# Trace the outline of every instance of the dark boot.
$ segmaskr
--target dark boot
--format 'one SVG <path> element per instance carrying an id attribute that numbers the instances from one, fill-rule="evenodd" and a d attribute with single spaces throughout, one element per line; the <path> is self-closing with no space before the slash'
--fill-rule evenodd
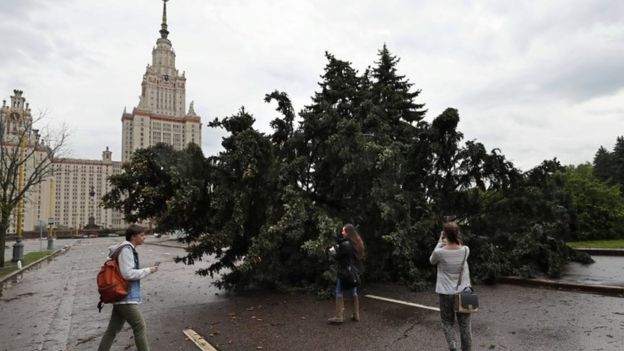
<path id="1" fill-rule="evenodd" d="M 343 319 L 344 311 L 344 301 L 343 297 L 337 297 L 335 303 L 335 316 L 331 318 L 327 319 L 330 324 L 339 324 L 343 323 L 344 317 Z"/>

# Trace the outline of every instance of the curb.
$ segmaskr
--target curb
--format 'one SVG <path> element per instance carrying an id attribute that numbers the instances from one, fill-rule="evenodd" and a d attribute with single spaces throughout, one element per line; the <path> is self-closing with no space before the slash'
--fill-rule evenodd
<path id="1" fill-rule="evenodd" d="M 602 256 L 624 256 L 624 249 L 610 249 L 590 248 L 577 248 L 574 250 L 587 253 L 591 255 Z"/>
<path id="2" fill-rule="evenodd" d="M 19 270 L 13 272 L 1 278 L 0 279 L 0 286 L 10 279 L 17 275 L 22 273 L 27 270 L 37 265 L 46 260 L 53 258 L 58 255 L 67 251 L 71 248 L 71 245 L 67 245 L 62 248 L 56 250 L 50 254 L 35 261 L 23 267 Z"/>
<path id="3" fill-rule="evenodd" d="M 517 285 L 535 287 L 540 287 L 572 291 L 579 291 L 603 295 L 624 297 L 624 287 L 617 286 L 597 285 L 585 285 L 576 283 L 556 281 L 545 279 L 528 279 L 517 277 L 502 277 L 497 280 L 500 283 Z"/>

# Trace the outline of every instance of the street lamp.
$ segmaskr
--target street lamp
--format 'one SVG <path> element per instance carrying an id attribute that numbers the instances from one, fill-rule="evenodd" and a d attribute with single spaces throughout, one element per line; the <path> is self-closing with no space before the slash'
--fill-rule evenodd
<path id="1" fill-rule="evenodd" d="M 88 230 L 94 230 L 99 229 L 99 226 L 95 224 L 95 197 L 96 193 L 93 184 L 92 186 L 91 184 L 90 189 L 88 194 L 90 198 L 89 201 L 89 209 L 90 215 L 88 219 L 88 223 L 84 228 Z"/>
<path id="2" fill-rule="evenodd" d="M 53 196 L 56 192 L 56 181 L 53 176 L 50 180 L 50 187 L 49 210 L 48 226 L 47 245 L 47 250 L 51 251 L 54 247 L 54 239 L 52 234 L 53 232 L 53 226 L 56 221 L 54 217 L 54 214 L 52 210 L 53 206 Z"/>
<path id="3" fill-rule="evenodd" d="M 51 251 L 54 247 L 53 229 L 54 224 L 54 220 L 53 218 L 51 222 L 49 218 L 48 225 L 47 245 L 47 250 Z"/>
<path id="4" fill-rule="evenodd" d="M 90 199 L 90 210 L 89 225 L 95 227 L 94 207 L 94 201 L 95 191 L 93 186 L 91 186 L 90 189 L 89 193 Z"/>

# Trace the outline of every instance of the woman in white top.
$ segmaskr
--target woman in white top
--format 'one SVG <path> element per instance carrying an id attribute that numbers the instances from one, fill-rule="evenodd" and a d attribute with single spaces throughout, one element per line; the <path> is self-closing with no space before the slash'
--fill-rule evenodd
<path id="1" fill-rule="evenodd" d="M 471 286 L 469 269 L 467 261 L 470 251 L 468 247 L 461 244 L 459 240 L 459 226 L 453 222 L 444 224 L 439 240 L 430 257 L 430 262 L 437 267 L 436 293 L 439 294 L 439 302 L 442 326 L 450 351 L 457 351 L 457 345 L 453 329 L 454 322 L 456 316 L 459 326 L 462 351 L 470 351 L 472 343 L 470 313 L 458 313 L 454 312 L 454 294 L 460 292 L 466 287 Z M 463 262 L 463 271 L 460 284 L 458 285 L 459 278 L 462 267 Z"/>

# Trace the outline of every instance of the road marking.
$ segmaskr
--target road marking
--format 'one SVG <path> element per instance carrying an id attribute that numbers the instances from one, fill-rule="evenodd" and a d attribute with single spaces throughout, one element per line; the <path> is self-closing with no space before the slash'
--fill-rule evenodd
<path id="1" fill-rule="evenodd" d="M 198 333 L 191 329 L 187 329 L 183 330 L 183 332 L 200 350 L 205 351 L 216 351 L 218 350 L 209 343 L 200 335 Z"/>
<path id="2" fill-rule="evenodd" d="M 412 307 L 414 307 L 431 310 L 434 311 L 440 311 L 439 308 L 413 303 L 405 301 L 387 298 L 368 294 L 364 296 L 366 297 L 383 301 L 395 303 L 405 305 Z"/>

